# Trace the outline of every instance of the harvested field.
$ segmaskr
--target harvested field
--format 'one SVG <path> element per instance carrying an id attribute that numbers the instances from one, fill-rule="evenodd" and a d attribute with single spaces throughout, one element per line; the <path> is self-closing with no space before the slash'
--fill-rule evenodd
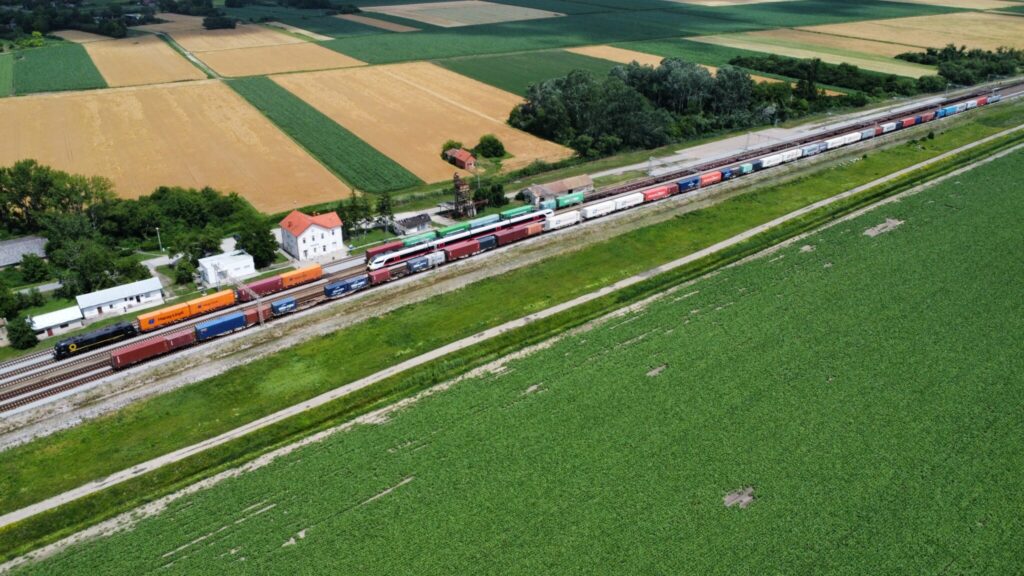
<path id="1" fill-rule="evenodd" d="M 445 28 L 549 18 L 563 16 L 562 14 L 545 10 L 500 4 L 477 0 L 455 0 L 455 1 L 397 5 L 391 6 L 364 7 L 362 11 L 380 13 Z"/>
<path id="2" fill-rule="evenodd" d="M 188 83 L 118 89 L 87 93 L 42 95 L 0 101 L 0 132 L 14 136 L 0 139 L 0 166 L 28 157 L 62 170 L 111 178 L 120 197 L 137 197 L 165 184 L 192 187 L 208 186 L 241 194 L 262 211 L 273 212 L 347 196 L 350 190 L 222 82 L 204 81 Z"/>
<path id="3" fill-rule="evenodd" d="M 303 43 L 302 39 L 282 33 L 261 25 L 240 23 L 235 29 L 200 30 L 185 30 L 170 32 L 171 36 L 185 49 L 195 53 L 199 53 L 212 51 Z"/>
<path id="4" fill-rule="evenodd" d="M 332 37 L 312 32 L 289 24 L 278 22 L 267 22 L 266 24 L 272 27 L 279 28 L 292 33 L 301 35 L 317 41 L 324 41 L 333 39 Z"/>
<path id="5" fill-rule="evenodd" d="M 975 48 L 994 50 L 1002 46 L 1024 49 L 1024 18 L 1008 15 L 977 12 L 961 12 L 951 14 L 880 20 L 818 26 L 802 28 L 809 31 L 886 42 L 895 42 L 924 48 L 931 47 L 938 48 L 950 43 Z"/>
<path id="6" fill-rule="evenodd" d="M 817 44 L 804 43 L 751 33 L 698 37 L 691 40 L 705 43 L 752 51 L 804 59 L 818 58 L 825 62 L 835 64 L 848 63 L 867 70 L 913 78 L 935 74 L 935 68 L 897 60 L 893 58 L 860 52 L 855 52 L 832 47 L 823 35 L 816 35 L 825 40 Z M 901 51 L 913 51 L 913 47 L 903 46 Z"/>
<path id="7" fill-rule="evenodd" d="M 521 101 L 520 97 L 462 76 L 430 63 L 411 63 L 278 76 L 274 78 L 277 83 L 298 96 L 376 149 L 382 152 L 427 183 L 449 179 L 456 168 L 440 159 L 439 151 L 445 140 L 452 139 L 475 144 L 483 134 L 494 133 L 514 157 L 503 162 L 506 169 L 522 167 L 537 159 L 556 160 L 571 156 L 571 150 L 509 127 L 506 123 L 509 111 Z"/>
<path id="8" fill-rule="evenodd" d="M 578 54 L 604 59 L 623 64 L 628 64 L 635 61 L 643 65 L 657 67 L 665 57 L 648 53 L 611 46 L 587 46 L 585 47 L 570 48 L 566 51 Z M 756 75 L 750 77 L 757 83 L 770 82 L 778 82 L 782 80 Z M 718 67 L 709 65 L 699 64 L 713 74 L 717 73 Z"/>
<path id="9" fill-rule="evenodd" d="M 186 80 L 203 80 L 207 76 L 157 36 L 147 36 L 86 43 L 85 48 L 109 86 L 114 87 L 153 84 Z"/>
<path id="10" fill-rule="evenodd" d="M 919 50 L 916 46 L 889 42 L 882 42 L 811 32 L 804 30 L 783 28 L 779 29 L 752 32 L 746 35 L 768 43 L 772 43 L 816 50 L 824 50 L 846 52 L 861 55 L 867 54 L 892 58 L 902 53 Z"/>
<path id="11" fill-rule="evenodd" d="M 171 13 L 159 13 L 155 16 L 164 22 L 156 24 L 151 24 L 135 27 L 132 29 L 153 32 L 174 33 L 177 32 L 197 32 L 203 30 L 202 22 L 204 18 L 197 16 L 190 16 Z"/>
<path id="12" fill-rule="evenodd" d="M 420 29 L 379 19 L 353 14 L 336 15 L 337 18 L 394 32 L 402 33 L 419 31 Z"/>
<path id="13" fill-rule="evenodd" d="M 52 32 L 51 35 L 56 36 L 67 41 L 82 44 L 99 41 L 108 41 L 112 39 L 109 37 L 91 33 L 77 30 L 64 30 L 60 31 Z"/>
<path id="14" fill-rule="evenodd" d="M 1017 2 L 1005 0 L 889 0 L 905 3 L 923 4 L 927 5 L 980 10 L 1003 9 L 1021 5 Z"/>
<path id="15" fill-rule="evenodd" d="M 201 53 L 197 56 L 218 73 L 224 76 L 233 77 L 248 76 L 360 66 L 366 63 L 312 43 L 299 43 L 213 51 Z"/>

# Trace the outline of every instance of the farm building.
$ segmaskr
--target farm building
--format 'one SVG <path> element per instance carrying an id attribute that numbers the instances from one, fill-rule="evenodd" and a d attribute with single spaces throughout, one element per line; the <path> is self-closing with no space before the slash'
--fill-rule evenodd
<path id="1" fill-rule="evenodd" d="M 77 296 L 76 300 L 82 317 L 86 319 L 106 315 L 119 315 L 133 308 L 163 304 L 162 285 L 156 277 Z"/>
<path id="2" fill-rule="evenodd" d="M 588 175 L 581 175 L 549 183 L 533 185 L 522 191 L 525 199 L 528 203 L 536 205 L 543 201 L 553 199 L 568 194 L 583 193 L 585 194 L 594 191 L 594 186 L 592 178 Z"/>
<path id="3" fill-rule="evenodd" d="M 392 231 L 396 234 L 401 236 L 421 233 L 427 231 L 431 226 L 431 218 L 429 214 L 419 214 L 408 218 L 394 221 L 391 226 Z"/>
<path id="4" fill-rule="evenodd" d="M 475 170 L 476 166 L 476 159 L 470 152 L 464 149 L 457 149 L 453 148 L 445 151 L 445 156 L 448 162 L 462 169 L 469 170 Z"/>
<path id="5" fill-rule="evenodd" d="M 26 236 L 19 238 L 13 239 L 0 242 L 0 267 L 4 267 L 19 264 L 25 254 L 34 254 L 40 257 L 45 257 L 45 251 L 46 239 L 38 236 Z"/>
<path id="6" fill-rule="evenodd" d="M 84 321 L 82 313 L 79 307 L 74 306 L 35 316 L 28 319 L 32 329 L 36 334 L 38 338 L 43 339 L 71 331 L 84 326 Z"/>
<path id="7" fill-rule="evenodd" d="M 297 260 L 307 260 L 343 257 L 347 255 L 347 249 L 344 243 L 341 220 L 335 211 L 314 216 L 310 216 L 298 211 L 293 211 L 280 223 L 281 233 L 281 248 Z"/>
<path id="8" fill-rule="evenodd" d="M 224 253 L 204 258 L 198 260 L 198 271 L 201 284 L 206 287 L 218 287 L 222 285 L 229 285 L 236 281 L 256 274 L 256 270 L 252 256 L 242 250 L 237 250 L 232 252 Z"/>

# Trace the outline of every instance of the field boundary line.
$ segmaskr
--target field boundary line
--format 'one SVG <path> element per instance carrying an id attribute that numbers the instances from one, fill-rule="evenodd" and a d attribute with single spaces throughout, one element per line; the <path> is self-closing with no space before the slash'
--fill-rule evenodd
<path id="1" fill-rule="evenodd" d="M 378 372 L 248 423 L 230 431 L 109 475 L 0 517 L 0 528 L 7 526 L 174 463 L 268 427 L 294 416 L 318 407 L 401 373 L 509 332 L 648 280 L 653 277 L 686 265 L 746 241 L 759 234 L 870 189 L 897 179 L 909 173 L 995 140 L 1024 130 L 1024 123 L 887 175 L 870 182 L 806 206 L 683 257 L 639 273 L 571 300 L 508 322 L 451 343 Z M 991 157 L 972 162 L 958 170 L 967 170 L 989 161 Z M 872 202 L 867 208 L 875 206 L 879 202 Z M 1010 147 L 1015 150 L 1023 145 Z"/>

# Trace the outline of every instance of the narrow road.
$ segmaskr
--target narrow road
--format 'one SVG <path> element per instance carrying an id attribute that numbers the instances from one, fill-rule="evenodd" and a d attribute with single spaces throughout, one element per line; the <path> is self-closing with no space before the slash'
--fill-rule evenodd
<path id="1" fill-rule="evenodd" d="M 635 275 L 572 300 L 489 329 L 452 343 L 254 421 L 220 435 L 156 458 L 89 483 L 0 517 L 0 528 L 118 484 L 270 426 L 295 415 L 313 409 L 405 371 L 543 319 L 644 281 L 658 274 L 678 268 L 747 240 L 756 235 L 826 206 L 983 144 L 1024 129 L 1023 124 L 956 149 L 802 208 L 689 255 Z M 900 195 L 904 196 L 958 175 L 1023 148 L 1022 144 L 992 156 L 978 161 Z M 863 210 L 882 205 L 892 200 L 883 200 Z"/>

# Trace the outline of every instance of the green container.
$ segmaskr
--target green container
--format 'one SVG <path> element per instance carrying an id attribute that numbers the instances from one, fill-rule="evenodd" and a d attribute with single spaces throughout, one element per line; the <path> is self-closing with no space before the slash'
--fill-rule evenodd
<path id="1" fill-rule="evenodd" d="M 446 227 L 441 229 L 437 231 L 438 237 L 446 237 L 455 234 L 459 233 L 464 232 L 470 229 L 470 225 L 467 221 L 467 223 L 458 224 Z"/>
<path id="2" fill-rule="evenodd" d="M 749 163 L 745 163 L 740 166 L 740 173 L 743 174 L 748 174 L 752 172 L 753 172 L 753 164 Z"/>
<path id="3" fill-rule="evenodd" d="M 561 208 L 577 204 L 580 204 L 584 202 L 584 194 L 582 192 L 578 193 L 570 194 L 556 198 L 556 207 Z"/>
<path id="4" fill-rule="evenodd" d="M 503 211 L 500 214 L 501 219 L 510 219 L 533 212 L 533 207 L 528 205 L 514 208 Z"/>
<path id="5" fill-rule="evenodd" d="M 542 201 L 539 206 L 541 210 L 553 210 L 557 208 L 557 202 L 553 199 L 550 200 Z"/>
<path id="6" fill-rule="evenodd" d="M 420 234 L 408 238 L 403 241 L 404 247 L 408 247 L 433 240 L 437 237 L 437 232 L 433 231 Z"/>

